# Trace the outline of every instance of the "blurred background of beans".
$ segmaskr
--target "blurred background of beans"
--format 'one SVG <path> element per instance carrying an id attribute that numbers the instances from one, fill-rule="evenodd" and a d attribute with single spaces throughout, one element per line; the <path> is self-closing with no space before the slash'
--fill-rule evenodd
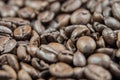
<path id="1" fill-rule="evenodd" d="M 0 0 L 0 80 L 120 80 L 120 22 L 120 0 Z"/>

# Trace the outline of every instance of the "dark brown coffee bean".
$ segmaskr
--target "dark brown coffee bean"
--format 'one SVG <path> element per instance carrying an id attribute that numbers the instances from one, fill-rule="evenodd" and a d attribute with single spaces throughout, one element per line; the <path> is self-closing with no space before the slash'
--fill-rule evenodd
<path id="1" fill-rule="evenodd" d="M 45 28 L 40 21 L 41 20 L 36 20 L 33 24 L 33 28 L 39 35 L 43 33 L 45 30 Z"/>
<path id="2" fill-rule="evenodd" d="M 4 71 L 5 70 L 0 70 L 0 79 L 3 80 L 7 80 L 11 79 L 11 78 L 8 72 Z"/>
<path id="3" fill-rule="evenodd" d="M 75 11 L 71 16 L 71 23 L 74 24 L 85 24 L 89 23 L 91 16 L 90 12 L 88 10 L 84 9 L 79 9 Z"/>
<path id="4" fill-rule="evenodd" d="M 50 11 L 57 13 L 60 11 L 61 4 L 59 3 L 61 2 L 55 1 L 57 2 L 53 2 L 50 6 Z"/>
<path id="5" fill-rule="evenodd" d="M 92 80 L 111 80 L 112 78 L 111 74 L 109 74 L 111 73 L 107 71 L 107 70 L 100 66 L 94 65 L 88 65 L 85 69 L 84 71 L 85 75 L 87 78 L 87 79 Z"/>
<path id="6" fill-rule="evenodd" d="M 27 72 L 31 77 L 36 78 L 38 77 L 39 71 L 34 68 L 30 65 L 23 62 L 20 62 L 21 68 Z"/>
<path id="7" fill-rule="evenodd" d="M 18 9 L 18 7 L 17 6 L 13 6 L 7 5 L 0 8 L 0 13 L 2 17 L 15 17 L 17 13 Z"/>
<path id="8" fill-rule="evenodd" d="M 102 35 L 105 41 L 106 42 L 111 45 L 113 45 L 115 42 L 115 37 L 116 37 L 114 32 L 109 28 L 105 28 L 102 32 Z"/>
<path id="9" fill-rule="evenodd" d="M 17 79 L 17 75 L 14 69 L 8 65 L 3 65 L 2 68 L 3 69 L 8 73 L 9 73 L 9 76 L 14 80 L 15 80 Z"/>
<path id="10" fill-rule="evenodd" d="M 92 53 L 93 53 L 96 48 L 96 43 L 95 42 L 91 37 L 87 36 L 82 36 L 84 37 L 80 37 L 77 42 L 76 45 L 79 50 L 86 55 L 88 55 Z"/>
<path id="11" fill-rule="evenodd" d="M 37 58 L 32 58 L 31 65 L 32 63 L 32 66 L 39 70 L 47 70 L 49 67 L 49 65 L 42 60 L 41 60 Z"/>
<path id="12" fill-rule="evenodd" d="M 102 22 L 103 20 L 103 15 L 101 13 L 96 11 L 97 12 L 94 12 L 93 16 L 93 20 L 98 22 Z"/>
<path id="13" fill-rule="evenodd" d="M 29 62 L 31 61 L 31 56 L 27 53 L 27 49 L 23 46 L 19 46 L 17 49 L 17 55 L 18 59 L 22 61 Z"/>
<path id="14" fill-rule="evenodd" d="M 105 54 L 101 53 L 96 53 L 92 55 L 88 58 L 88 64 L 93 64 L 102 66 L 106 68 L 108 68 L 110 66 L 110 62 L 111 60 L 109 56 Z"/>
<path id="15" fill-rule="evenodd" d="M 117 34 L 117 39 L 116 44 L 119 49 L 120 47 L 120 30 Z"/>
<path id="16" fill-rule="evenodd" d="M 105 48 L 105 42 L 102 36 L 98 38 L 100 39 L 97 41 L 96 40 L 97 47 L 101 48 Z"/>
<path id="17" fill-rule="evenodd" d="M 26 0 L 28 1 L 25 1 L 25 5 L 37 10 L 42 10 L 48 6 L 48 2 L 46 1 L 37 1 L 39 0 L 30 1 Z M 42 5 L 39 5 L 40 4 Z"/>
<path id="18" fill-rule="evenodd" d="M 61 11 L 66 12 L 71 12 L 77 9 L 81 6 L 81 1 L 79 0 L 71 0 L 64 2 L 61 7 Z"/>
<path id="19" fill-rule="evenodd" d="M 57 24 L 57 28 L 61 28 L 67 26 L 69 22 L 70 18 L 70 15 L 68 14 L 61 14 L 57 16 L 55 20 L 56 20 Z"/>
<path id="20" fill-rule="evenodd" d="M 36 15 L 33 9 L 29 7 L 26 7 L 18 11 L 19 18 L 20 17 L 24 19 L 34 19 Z"/>
<path id="21" fill-rule="evenodd" d="M 65 46 L 61 44 L 54 42 L 52 42 L 47 45 L 49 46 L 57 51 L 61 51 L 66 50 Z"/>
<path id="22" fill-rule="evenodd" d="M 18 74 L 18 79 L 21 80 L 32 80 L 31 76 L 24 70 L 23 69 L 19 71 Z"/>
<path id="23" fill-rule="evenodd" d="M 45 11 L 40 13 L 39 12 L 38 19 L 39 20 L 42 22 L 49 22 L 53 19 L 55 15 L 54 12 L 50 11 Z"/>
<path id="24" fill-rule="evenodd" d="M 118 78 L 120 78 L 119 73 L 120 75 L 120 67 L 117 63 L 113 62 L 111 62 L 110 66 L 110 70 L 113 75 L 114 75 Z"/>
<path id="25" fill-rule="evenodd" d="M 61 51 L 58 55 L 57 54 L 59 61 L 64 62 L 70 64 L 73 62 L 73 53 L 72 52 L 67 50 L 65 50 Z"/>
<path id="26" fill-rule="evenodd" d="M 69 39 L 66 44 L 66 48 L 69 50 L 73 52 L 76 51 L 76 47 L 71 39 Z"/>
<path id="27" fill-rule="evenodd" d="M 74 66 L 82 67 L 86 65 L 86 61 L 85 57 L 81 52 L 77 51 L 75 54 L 74 52 L 73 61 Z"/>
<path id="28" fill-rule="evenodd" d="M 82 78 L 84 74 L 84 69 L 86 68 L 76 67 L 74 69 L 73 67 L 74 73 L 74 77 L 78 79 L 81 79 Z"/>
<path id="29" fill-rule="evenodd" d="M 110 28 L 114 30 L 120 29 L 120 22 L 114 18 L 112 17 L 106 17 L 104 20 L 105 24 Z"/>
<path id="30" fill-rule="evenodd" d="M 72 34 L 71 35 L 71 40 L 74 41 L 78 40 L 79 37 L 83 35 L 89 35 L 90 34 L 90 30 L 86 27 L 87 26 L 81 25 L 81 27 L 79 27 L 73 30 Z"/>
<path id="31" fill-rule="evenodd" d="M 50 72 L 53 76 L 58 77 L 64 78 L 65 77 L 69 77 L 73 75 L 73 69 L 67 64 L 60 62 L 55 64 L 50 65 L 49 72 L 50 70 Z"/>
<path id="32" fill-rule="evenodd" d="M 28 39 L 30 37 L 31 33 L 31 26 L 29 25 L 23 25 L 25 26 L 20 26 L 14 30 L 14 34 L 15 38 L 20 39 Z"/>
<path id="33" fill-rule="evenodd" d="M 112 11 L 113 15 L 116 19 L 120 20 L 120 4 L 116 3 L 115 2 L 112 6 Z"/>
<path id="34" fill-rule="evenodd" d="M 17 7 L 22 7 L 23 6 L 25 1 L 23 0 L 16 1 L 12 0 L 8 0 L 10 1 L 8 2 L 10 5 L 19 6 Z"/>
<path id="35" fill-rule="evenodd" d="M 13 24 L 21 26 L 21 25 L 30 24 L 29 21 L 25 20 L 21 18 L 17 18 L 9 17 L 5 17 L 7 18 L 2 18 L 2 21 L 7 22 L 11 22 Z"/>
<path id="36" fill-rule="evenodd" d="M 57 57 L 58 52 L 49 46 L 45 45 L 41 45 L 41 50 L 37 50 L 37 54 L 36 52 L 37 57 L 46 61 L 51 62 L 56 62 L 58 60 Z"/>

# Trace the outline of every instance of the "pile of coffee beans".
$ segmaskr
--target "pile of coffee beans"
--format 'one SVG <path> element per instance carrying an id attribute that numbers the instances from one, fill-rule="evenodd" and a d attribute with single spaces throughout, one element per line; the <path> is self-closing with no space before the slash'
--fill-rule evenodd
<path id="1" fill-rule="evenodd" d="M 120 80 L 120 0 L 0 0 L 0 80 Z"/>

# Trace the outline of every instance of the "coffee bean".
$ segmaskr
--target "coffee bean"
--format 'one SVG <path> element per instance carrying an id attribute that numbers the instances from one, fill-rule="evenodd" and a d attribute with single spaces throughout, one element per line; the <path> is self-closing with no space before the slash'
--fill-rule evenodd
<path id="1" fill-rule="evenodd" d="M 80 37 L 77 42 L 76 45 L 79 50 L 86 55 L 88 55 L 92 53 L 93 53 L 96 48 L 96 44 L 94 40 L 90 37 L 86 36 L 82 36 L 84 37 Z"/>
<path id="2" fill-rule="evenodd" d="M 49 70 L 51 74 L 57 77 L 62 77 L 60 78 L 64 77 L 62 78 L 66 77 L 69 77 L 73 75 L 73 69 L 67 64 L 60 62 L 55 64 L 50 65 L 50 69 Z"/>
<path id="3" fill-rule="evenodd" d="M 94 65 L 88 65 L 85 69 L 85 71 L 84 72 L 86 77 L 90 80 L 111 80 L 112 77 L 111 76 L 110 72 L 109 72 L 105 69 L 100 66 Z"/>
<path id="4" fill-rule="evenodd" d="M 102 66 L 106 68 L 108 68 L 110 66 L 110 62 L 111 60 L 109 56 L 105 54 L 101 53 L 96 53 L 94 54 L 90 56 L 89 56 L 88 60 L 88 64 L 93 64 Z"/>
<path id="5" fill-rule="evenodd" d="M 71 23 L 74 24 L 86 24 L 90 21 L 91 15 L 89 11 L 85 9 L 79 9 L 75 11 L 71 16 Z"/>

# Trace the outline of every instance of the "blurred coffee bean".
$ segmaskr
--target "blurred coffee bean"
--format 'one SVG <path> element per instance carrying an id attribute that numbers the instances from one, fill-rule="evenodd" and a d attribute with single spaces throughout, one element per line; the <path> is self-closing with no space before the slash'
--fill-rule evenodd
<path id="1" fill-rule="evenodd" d="M 45 12 L 40 12 L 38 16 L 38 20 L 40 20 L 42 22 L 49 22 L 53 19 L 55 15 L 54 12 L 50 11 L 43 11 Z"/>
<path id="2" fill-rule="evenodd" d="M 61 14 L 57 16 L 55 20 L 56 20 L 57 24 L 57 28 L 61 28 L 67 26 L 69 23 L 70 19 L 70 15 L 68 14 Z"/>
<path id="3" fill-rule="evenodd" d="M 21 7 L 23 6 L 25 1 L 23 0 L 16 1 L 12 0 L 9 0 L 8 4 L 16 6 Z"/>
<path id="4" fill-rule="evenodd" d="M 91 16 L 90 12 L 88 10 L 84 9 L 79 9 L 74 12 L 73 13 L 71 16 L 71 23 L 74 24 L 85 24 L 89 23 Z"/>
<path id="5" fill-rule="evenodd" d="M 41 20 L 35 20 L 37 21 L 33 22 L 33 28 L 39 35 L 43 33 L 45 30 L 45 28 L 40 21 Z"/>
<path id="6" fill-rule="evenodd" d="M 76 47 L 71 39 L 69 39 L 66 44 L 66 48 L 71 51 L 74 52 L 76 51 Z"/>
<path id="7" fill-rule="evenodd" d="M 24 19 L 34 19 L 36 15 L 33 9 L 29 7 L 25 7 L 25 8 L 20 9 L 18 12 L 19 17 L 22 17 Z"/>
<path id="8" fill-rule="evenodd" d="M 39 73 L 39 71 L 34 68 L 30 65 L 26 63 L 22 62 L 20 62 L 21 68 L 27 72 L 31 77 L 36 78 L 38 77 Z"/>
<path id="9" fill-rule="evenodd" d="M 31 76 L 24 70 L 23 69 L 19 71 L 18 74 L 18 79 L 21 80 L 32 80 Z"/>
<path id="10" fill-rule="evenodd" d="M 32 63 L 32 66 L 39 70 L 47 70 L 49 67 L 49 65 L 45 62 L 44 61 L 37 58 L 32 58 L 31 65 Z"/>
<path id="11" fill-rule="evenodd" d="M 106 68 L 108 68 L 110 66 L 110 62 L 111 60 L 109 56 L 105 54 L 101 53 L 96 53 L 94 54 L 90 56 L 89 56 L 88 60 L 88 64 L 93 64 L 102 66 Z"/>
<path id="12" fill-rule="evenodd" d="M 108 17 L 111 16 L 112 12 L 112 9 L 109 7 L 105 7 L 103 10 L 103 15 L 104 17 Z"/>
<path id="13" fill-rule="evenodd" d="M 86 68 L 76 67 L 72 70 L 74 70 L 74 77 L 78 79 L 82 78 L 84 75 L 84 69 Z M 84 80 L 84 79 L 83 78 L 83 80 Z"/>
<path id="14" fill-rule="evenodd" d="M 17 79 L 17 75 L 14 69 L 8 65 L 3 65 L 2 68 L 3 69 L 8 73 L 10 74 L 8 75 L 12 78 L 10 79 L 16 80 Z"/>
<path id="15" fill-rule="evenodd" d="M 57 51 L 61 51 L 66 50 L 65 46 L 59 43 L 53 42 L 49 43 L 48 46 L 49 46 Z"/>
<path id="16" fill-rule="evenodd" d="M 119 49 L 120 47 L 120 30 L 117 34 L 117 39 L 116 44 Z"/>
<path id="17" fill-rule="evenodd" d="M 11 79 L 11 77 L 9 73 L 3 70 L 0 70 L 0 79 L 3 80 L 7 80 Z"/>
<path id="18" fill-rule="evenodd" d="M 41 50 L 37 50 L 36 56 L 39 58 L 44 60 L 48 62 L 56 62 L 58 60 L 57 57 L 58 52 L 49 46 L 47 45 L 41 45 Z"/>
<path id="19" fill-rule="evenodd" d="M 60 62 L 55 64 L 50 65 L 50 66 L 49 70 L 52 75 L 56 77 L 62 77 L 60 78 L 69 77 L 73 75 L 73 70 L 69 65 L 65 63 Z"/>
<path id="20" fill-rule="evenodd" d="M 89 54 L 93 53 L 96 48 L 96 43 L 95 42 L 91 37 L 87 36 L 82 36 L 84 37 L 80 37 L 77 42 L 76 45 L 79 50 L 84 54 L 87 55 L 91 55 Z"/>
<path id="21" fill-rule="evenodd" d="M 50 6 L 49 8 L 51 9 L 49 10 L 55 13 L 58 13 L 60 10 L 61 5 L 60 2 L 56 1 L 57 2 L 53 2 Z"/>
<path id="22" fill-rule="evenodd" d="M 97 42 L 96 40 L 97 47 L 102 48 L 106 47 L 105 46 L 105 42 L 102 36 L 100 36 L 98 40 Z"/>
<path id="23" fill-rule="evenodd" d="M 3 33 L 12 35 L 12 33 L 13 35 L 12 30 L 5 26 L 0 26 L 0 33 Z"/>
<path id="24" fill-rule="evenodd" d="M 57 56 L 58 56 L 58 60 L 62 62 L 64 62 L 70 64 L 73 62 L 73 52 L 66 50 L 64 50 L 60 52 Z"/>
<path id="25" fill-rule="evenodd" d="M 30 37 L 31 33 L 31 26 L 29 25 L 23 25 L 25 26 L 20 26 L 14 30 L 14 35 L 16 39 L 28 39 Z"/>
<path id="26" fill-rule="evenodd" d="M 120 22 L 116 19 L 112 17 L 107 17 L 104 19 L 105 25 L 114 30 L 120 29 Z"/>
<path id="27" fill-rule="evenodd" d="M 61 7 L 61 11 L 66 12 L 71 12 L 77 9 L 81 6 L 82 2 L 81 4 L 81 0 L 70 0 L 65 2 L 64 2 Z"/>
<path id="28" fill-rule="evenodd" d="M 85 69 L 84 71 L 85 75 L 87 78 L 87 79 L 92 80 L 111 80 L 112 78 L 111 74 L 109 73 L 111 72 L 107 72 L 109 71 L 100 66 L 94 65 L 88 65 Z"/>
<path id="29" fill-rule="evenodd" d="M 115 42 L 115 36 L 116 38 L 115 34 L 112 29 L 108 28 L 106 28 L 102 31 L 102 35 L 104 39 L 106 42 L 107 43 L 110 45 L 113 45 Z"/>
<path id="30" fill-rule="evenodd" d="M 110 66 L 110 70 L 112 73 L 114 75 L 118 78 L 120 79 L 120 75 L 119 77 L 120 71 L 120 67 L 117 63 L 113 62 L 111 62 Z"/>
<path id="31" fill-rule="evenodd" d="M 73 58 L 73 62 L 74 66 L 82 67 L 86 65 L 86 61 L 85 57 L 81 52 L 77 51 L 76 53 L 75 51 Z"/>
<path id="32" fill-rule="evenodd" d="M 116 3 L 115 2 L 112 6 L 112 11 L 113 15 L 116 19 L 120 20 L 120 4 Z"/>
<path id="33" fill-rule="evenodd" d="M 17 6 L 13 6 L 7 5 L 0 8 L 0 13 L 2 17 L 15 17 L 17 13 L 18 9 L 18 7 Z"/>
<path id="34" fill-rule="evenodd" d="M 37 10 L 44 10 L 44 7 L 45 9 L 48 5 L 48 2 L 47 1 L 35 0 L 29 0 L 31 1 L 28 0 L 26 2 L 25 0 L 25 5 Z M 39 5 L 40 4 L 42 5 Z"/>
<path id="35" fill-rule="evenodd" d="M 94 12 L 93 16 L 93 20 L 97 22 L 102 22 L 103 20 L 103 15 L 99 12 Z"/>
<path id="36" fill-rule="evenodd" d="M 31 58 L 31 57 L 27 52 L 27 51 L 26 47 L 22 46 L 19 46 L 17 49 L 17 55 L 19 60 L 27 62 L 30 62 Z"/>

